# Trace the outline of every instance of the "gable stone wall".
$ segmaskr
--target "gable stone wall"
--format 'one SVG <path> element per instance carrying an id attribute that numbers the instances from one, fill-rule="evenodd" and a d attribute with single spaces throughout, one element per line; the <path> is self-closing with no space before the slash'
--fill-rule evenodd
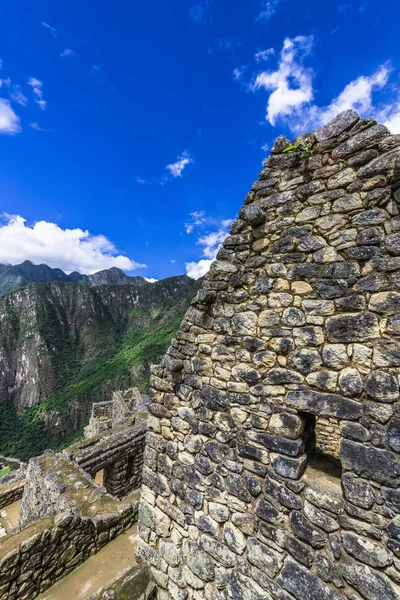
<path id="1" fill-rule="evenodd" d="M 310 600 L 397 600 L 400 596 L 400 414 L 399 391 L 400 355 L 400 202 L 400 138 L 370 119 L 360 119 L 354 111 L 346 111 L 313 135 L 302 135 L 295 150 L 284 152 L 290 140 L 278 137 L 224 244 L 160 366 L 153 368 L 151 380 L 152 391 L 139 515 L 140 555 L 151 567 L 159 588 L 159 599 Z M 340 455 L 342 474 L 335 477 L 309 464 L 318 438 L 315 431 L 321 425 L 325 447 Z"/>

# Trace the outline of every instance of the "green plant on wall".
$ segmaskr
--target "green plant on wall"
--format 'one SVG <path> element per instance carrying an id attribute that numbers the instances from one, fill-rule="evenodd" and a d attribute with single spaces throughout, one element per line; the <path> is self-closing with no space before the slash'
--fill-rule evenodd
<path id="1" fill-rule="evenodd" d="M 308 142 L 305 144 L 299 141 L 298 141 L 286 147 L 283 151 L 284 153 L 289 152 L 293 152 L 297 154 L 303 159 L 310 155 L 312 151 L 312 142 Z"/>

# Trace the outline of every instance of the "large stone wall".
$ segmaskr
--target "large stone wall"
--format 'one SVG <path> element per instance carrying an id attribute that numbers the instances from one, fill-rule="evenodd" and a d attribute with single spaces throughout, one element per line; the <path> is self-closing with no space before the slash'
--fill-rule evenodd
<path id="1" fill-rule="evenodd" d="M 352 111 L 347 111 L 313 135 L 300 136 L 297 150 L 285 152 L 290 140 L 278 138 L 232 229 L 160 366 L 152 369 L 152 394 L 139 518 L 140 555 L 151 567 L 159 588 L 159 599 L 310 600 L 397 600 L 400 596 L 400 414 L 399 391 L 400 353 L 400 189 L 400 138 L 370 119 L 361 119 Z M 335 456 L 335 436 L 340 435 L 341 477 L 318 468 L 318 455 L 308 464 L 316 445 L 315 420 L 332 420 L 332 452 Z"/>

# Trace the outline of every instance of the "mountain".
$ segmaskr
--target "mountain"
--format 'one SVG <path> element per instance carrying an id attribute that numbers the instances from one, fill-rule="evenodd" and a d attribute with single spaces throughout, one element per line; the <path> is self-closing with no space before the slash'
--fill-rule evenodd
<path id="1" fill-rule="evenodd" d="M 60 269 L 56 268 L 52 268 L 45 264 L 35 265 L 31 261 L 27 260 L 18 265 L 10 265 L 0 264 L 0 296 L 6 293 L 20 288 L 34 282 L 41 283 L 58 281 L 65 282 L 81 283 L 89 286 L 108 285 L 122 285 L 133 284 L 137 286 L 143 285 L 147 283 L 143 277 L 137 276 L 128 276 L 120 269 L 114 267 L 89 275 L 81 274 L 75 271 L 68 275 Z"/>
<path id="2" fill-rule="evenodd" d="M 148 387 L 149 366 L 163 356 L 179 326 L 181 320 L 200 284 L 186 276 L 173 277 L 150 284 L 141 279 L 136 283 L 117 284 L 120 275 L 111 269 L 113 285 L 91 286 L 84 282 L 75 283 L 60 281 L 45 283 L 34 283 L 0 297 L 0 453 L 26 459 L 51 447 L 56 449 L 69 442 L 81 431 L 87 420 L 93 401 L 107 400 L 114 389 L 126 389 L 136 384 L 144 393 Z M 49 272 L 43 268 L 44 277 Z M 103 280 L 100 272 L 98 280 Z"/>

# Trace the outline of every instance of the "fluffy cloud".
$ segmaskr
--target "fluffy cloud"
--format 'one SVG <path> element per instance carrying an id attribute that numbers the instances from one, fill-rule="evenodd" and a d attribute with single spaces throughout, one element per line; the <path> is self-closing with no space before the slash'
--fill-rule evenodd
<path id="1" fill-rule="evenodd" d="M 76 57 L 76 53 L 71 49 L 69 48 L 67 48 L 63 50 L 60 55 L 60 58 L 67 58 L 67 57 L 71 58 Z"/>
<path id="2" fill-rule="evenodd" d="M 206 274 L 209 270 L 213 260 L 203 259 L 197 262 L 189 262 L 185 263 L 186 270 L 186 274 L 193 279 L 198 279 Z"/>
<path id="3" fill-rule="evenodd" d="M 184 169 L 187 165 L 193 163 L 194 161 L 190 156 L 188 152 L 184 151 L 177 159 L 175 162 L 166 166 L 166 169 L 170 171 L 171 175 L 175 178 L 177 177 L 181 177 Z"/>
<path id="4" fill-rule="evenodd" d="M 145 277 L 143 278 L 149 283 L 154 283 L 158 281 L 158 279 L 153 278 L 149 278 Z"/>
<path id="5" fill-rule="evenodd" d="M 6 134 L 13 135 L 21 131 L 20 120 L 13 110 L 11 106 L 9 101 L 2 98 L 0 98 L 0 134 Z"/>
<path id="6" fill-rule="evenodd" d="M 90 274 L 100 270 L 115 267 L 128 271 L 145 268 L 146 265 L 138 263 L 125 256 L 118 254 L 115 245 L 103 235 L 93 235 L 78 228 L 74 229 L 63 229 L 53 222 L 40 221 L 28 226 L 25 219 L 18 215 L 3 214 L 0 221 L 0 263 L 17 264 L 28 259 L 37 264 L 45 263 L 54 268 L 58 267 L 68 273 L 74 271 Z"/>
<path id="7" fill-rule="evenodd" d="M 33 77 L 31 77 L 28 81 L 27 83 L 32 87 L 34 97 L 36 102 L 42 110 L 45 110 L 47 103 L 43 98 L 43 92 L 42 90 L 43 82 Z"/>
<path id="8" fill-rule="evenodd" d="M 304 66 L 303 60 L 311 53 L 313 39 L 312 36 L 298 36 L 292 39 L 285 38 L 277 70 L 273 71 L 266 71 L 259 73 L 253 85 L 254 91 L 263 88 L 269 92 L 266 118 L 274 126 L 278 118 L 284 118 L 290 116 L 304 105 L 313 99 L 312 71 Z"/>
<path id="9" fill-rule="evenodd" d="M 187 275 L 192 278 L 197 279 L 203 276 L 209 271 L 210 267 L 229 232 L 229 228 L 233 221 L 228 219 L 221 222 L 217 230 L 199 237 L 196 243 L 203 247 L 202 252 L 204 258 L 196 262 L 189 262 L 185 263 L 186 271 Z"/>
<path id="10" fill-rule="evenodd" d="M 387 91 L 388 84 L 392 71 L 389 63 L 382 64 L 370 75 L 362 75 L 347 84 L 343 89 L 328 105 L 320 106 L 314 102 L 314 70 L 304 64 L 312 56 L 313 36 L 298 36 L 285 39 L 275 70 L 265 70 L 257 74 L 251 86 L 252 91 L 263 89 L 268 92 L 266 119 L 274 127 L 279 120 L 296 133 L 316 129 L 329 121 L 340 112 L 347 109 L 354 109 L 363 116 L 370 116 L 386 124 L 393 133 L 400 132 L 400 86 L 392 85 L 390 89 L 391 100 L 386 103 L 376 97 L 377 92 Z M 262 52 L 255 55 L 256 62 L 262 61 Z M 272 52 L 268 50 L 265 58 L 272 56 Z"/>
<path id="11" fill-rule="evenodd" d="M 362 114 L 375 112 L 372 99 L 373 92 L 380 90 L 387 84 L 390 71 L 389 65 L 383 65 L 370 76 L 361 76 L 346 85 L 342 92 L 331 102 L 329 106 L 321 108 L 317 107 L 310 107 L 311 118 L 319 124 L 323 124 L 334 118 L 338 113 L 351 108 Z"/>

